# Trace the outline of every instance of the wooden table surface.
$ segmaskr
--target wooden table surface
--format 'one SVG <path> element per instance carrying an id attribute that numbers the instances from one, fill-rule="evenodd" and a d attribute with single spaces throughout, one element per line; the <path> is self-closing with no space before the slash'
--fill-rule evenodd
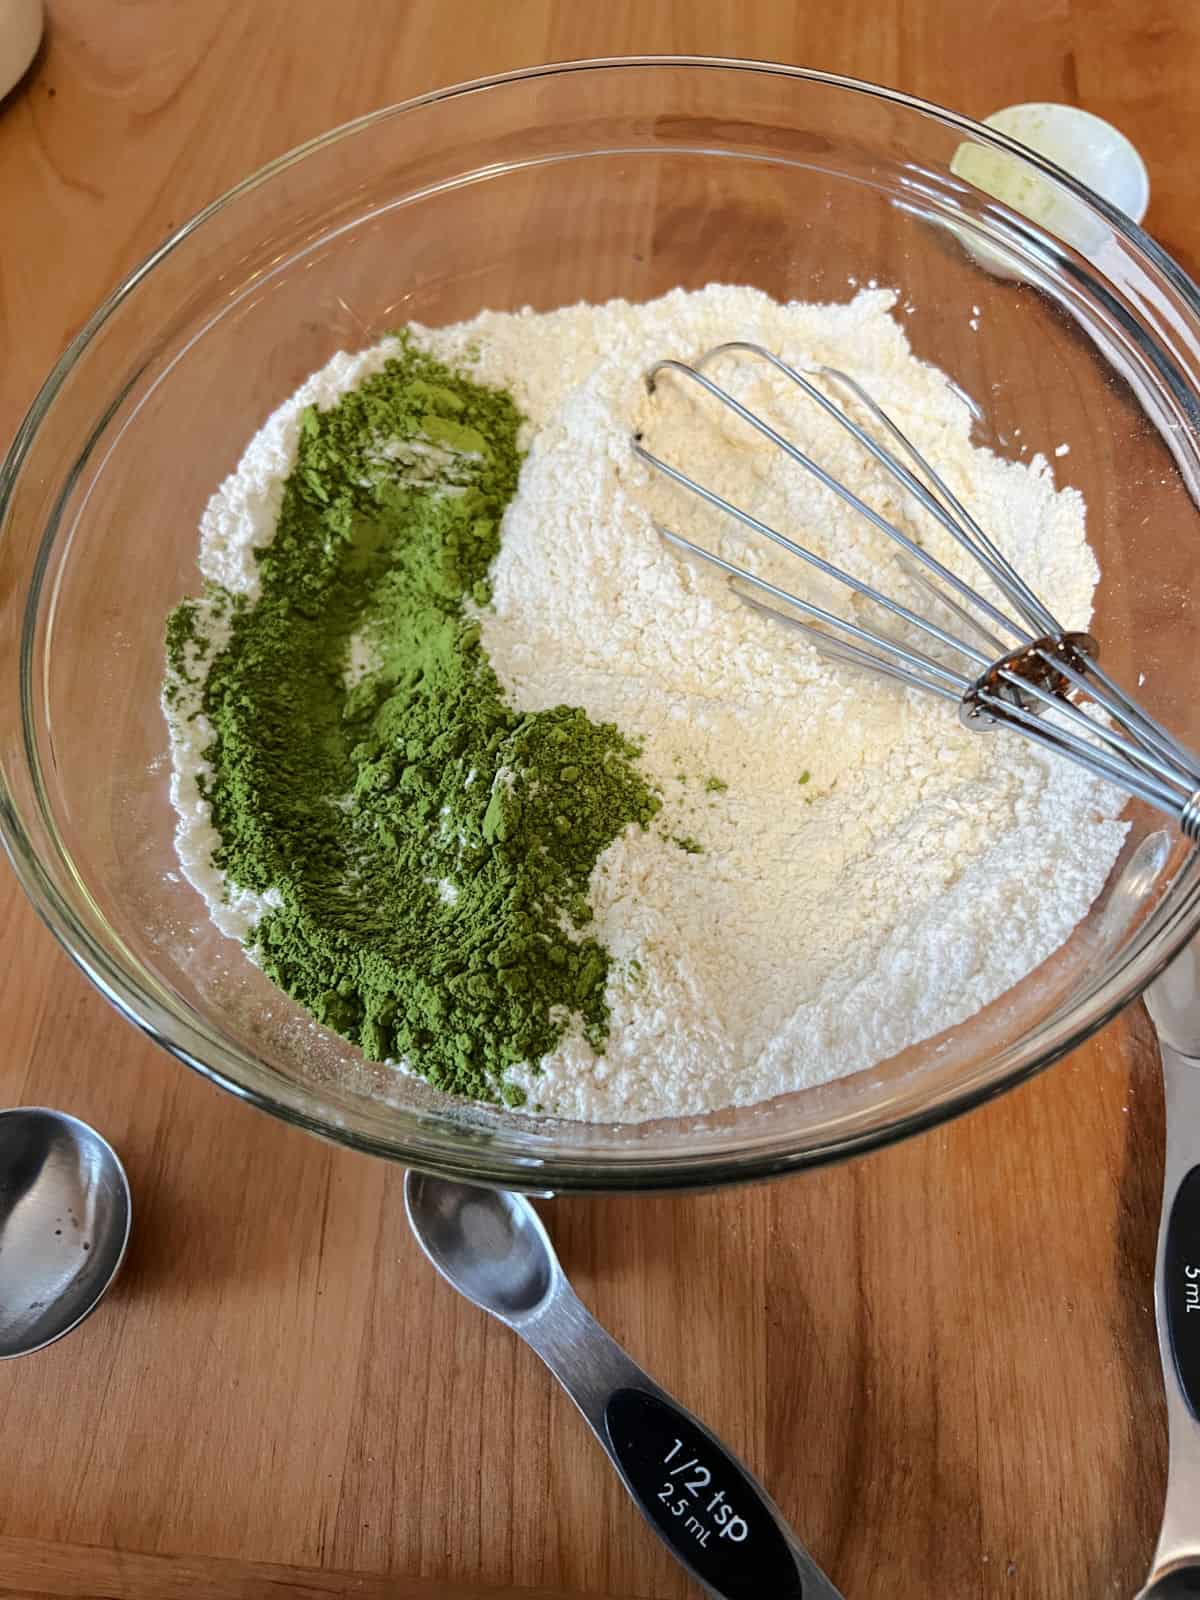
<path id="1" fill-rule="evenodd" d="M 630 1507 L 571 1409 L 530 1353 L 434 1279 L 406 1231 L 399 1170 L 332 1149 L 248 1110 L 186 1072 L 117 1019 L 59 951 L 0 869 L 0 1103 L 58 1104 L 98 1123 L 125 1156 L 135 1195 L 136 1229 L 126 1274 L 98 1314 L 66 1342 L 0 1369 L 0 1597 L 356 1596 L 432 1600 L 564 1600 L 585 1595 L 656 1600 L 693 1593 Z M 875 1157 L 766 1188 L 706 1197 L 558 1201 L 551 1228 L 582 1295 L 641 1361 L 745 1455 L 849 1597 L 1129 1597 L 1148 1565 L 1163 1492 L 1166 1439 L 1150 1298 L 1162 1146 L 1161 1095 L 1151 1032 L 1139 1008 L 1038 1081 L 952 1126 Z M 186 216 L 271 156 L 355 114 L 454 80 L 560 57 L 666 51 L 770 57 L 876 79 L 980 115 L 1015 100 L 1077 100 L 1120 124 L 1144 151 L 1155 191 L 1147 226 L 1193 271 L 1200 249 L 1196 204 L 1200 11 L 1193 0 L 743 0 L 739 3 L 553 0 L 51 0 L 47 44 L 27 82 L 0 106 L 0 441 L 6 441 L 51 361 L 105 291 Z"/>

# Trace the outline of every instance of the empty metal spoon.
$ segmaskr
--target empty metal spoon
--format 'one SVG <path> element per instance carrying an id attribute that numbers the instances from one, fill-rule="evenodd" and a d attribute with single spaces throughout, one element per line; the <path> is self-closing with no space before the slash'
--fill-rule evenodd
<path id="1" fill-rule="evenodd" d="M 1149 1579 L 1138 1600 L 1168 1600 L 1200 1593 L 1200 943 L 1193 941 L 1146 991 L 1146 1003 L 1160 1038 L 1166 1108 L 1166 1151 L 1163 1204 L 1156 1272 L 1156 1313 L 1168 1411 L 1169 1437 L 1168 1487 L 1161 1532 Z"/>
<path id="2" fill-rule="evenodd" d="M 24 1107 L 0 1111 L 0 1360 L 30 1353 L 50 1344 L 75 1328 L 95 1307 L 115 1277 L 124 1257 L 131 1224 L 131 1200 L 126 1174 L 115 1152 L 93 1128 L 68 1114 L 48 1109 Z"/>
<path id="3" fill-rule="evenodd" d="M 430 1262 L 460 1294 L 516 1332 L 541 1358 L 578 1407 L 646 1520 L 685 1568 L 718 1600 L 842 1600 L 753 1477 L 697 1420 L 648 1377 L 587 1312 L 570 1287 L 539 1218 L 528 1200 L 511 1193 L 477 1188 L 408 1171 L 405 1183 L 405 1207 L 414 1233 Z"/>

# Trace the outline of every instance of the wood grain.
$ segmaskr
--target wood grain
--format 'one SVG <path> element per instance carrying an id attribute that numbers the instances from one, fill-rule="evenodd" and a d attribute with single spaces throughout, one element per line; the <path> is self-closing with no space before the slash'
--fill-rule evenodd
<path id="1" fill-rule="evenodd" d="M 302 1568 L 208 1557 L 142 1555 L 120 1550 L 52 1544 L 44 1541 L 0 1538 L 0 1594 L 25 1600 L 86 1596 L 88 1600 L 231 1600 L 419 1600 L 571 1600 L 570 1594 L 558 1588 L 469 1585 L 337 1571 L 330 1568 Z"/>
<path id="2" fill-rule="evenodd" d="M 67 1342 L 0 1369 L 0 1596 L 109 1597 L 348 1595 L 416 1600 L 559 1600 L 585 1595 L 665 1600 L 691 1592 L 618 1491 L 571 1409 L 524 1347 L 455 1298 L 425 1267 L 404 1227 L 399 1172 L 320 1144 L 248 1111 L 185 1073 L 109 1012 L 50 941 L 4 869 L 0 876 L 1 1103 L 51 1102 L 96 1121 L 126 1157 L 135 1194 L 136 1230 L 127 1272 L 105 1307 Z M 1040 1079 L 968 1119 L 890 1152 L 774 1187 L 713 1197 L 556 1201 L 550 1224 L 582 1296 L 644 1363 L 747 1457 L 848 1595 L 1047 1600 L 1133 1593 L 1148 1562 L 1163 1486 L 1165 1444 L 1150 1291 L 1161 1155 L 1161 1104 L 1152 1037 L 1137 1012 Z M 359 0 L 52 0 L 48 41 L 29 79 L 0 108 L 0 440 L 10 435 L 48 365 L 106 290 L 178 222 L 266 159 L 349 116 L 456 79 L 567 56 L 667 50 L 779 58 L 880 80 L 979 114 L 1016 99 L 1078 99 L 1122 124 L 1146 153 L 1155 193 L 1148 224 L 1187 265 L 1200 257 L 1193 193 L 1200 141 L 1190 93 L 1200 67 L 1200 15 L 1191 0 L 1016 0 L 807 3 L 399 3 Z"/>

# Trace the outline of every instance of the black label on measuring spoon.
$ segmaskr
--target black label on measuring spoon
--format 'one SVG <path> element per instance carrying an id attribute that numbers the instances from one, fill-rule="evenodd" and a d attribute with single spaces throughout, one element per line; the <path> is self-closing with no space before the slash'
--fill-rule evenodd
<path id="1" fill-rule="evenodd" d="M 610 1445 L 641 1508 L 682 1561 L 722 1597 L 731 1600 L 804 1600 L 804 1591 L 793 1553 L 760 1492 L 740 1466 L 692 1419 L 663 1398 L 630 1387 L 612 1393 L 604 1414 Z"/>
<path id="2" fill-rule="evenodd" d="M 1165 1257 L 1165 1299 L 1171 1348 L 1180 1385 L 1192 1415 L 1200 1421 L 1200 1165 L 1189 1171 L 1178 1189 L 1169 1221 Z"/>

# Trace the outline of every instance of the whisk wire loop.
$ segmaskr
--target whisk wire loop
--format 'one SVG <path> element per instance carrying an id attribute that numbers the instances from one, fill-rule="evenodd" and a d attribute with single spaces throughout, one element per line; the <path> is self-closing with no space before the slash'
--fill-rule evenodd
<path id="1" fill-rule="evenodd" d="M 894 543 L 898 563 L 910 581 L 979 640 L 974 644 L 815 552 L 655 454 L 639 433 L 632 442 L 636 456 L 676 484 L 964 662 L 957 670 L 912 643 L 835 613 L 659 523 L 657 533 L 669 545 L 722 571 L 744 603 L 808 636 L 826 655 L 956 703 L 968 727 L 1006 726 L 1171 816 L 1189 841 L 1200 844 L 1200 760 L 1100 668 L 1091 636 L 1066 631 L 918 449 L 856 379 L 835 368 L 817 367 L 813 374 L 853 398 L 912 463 L 915 472 L 804 374 L 767 349 L 748 341 L 730 341 L 707 352 L 693 365 L 669 358 L 655 364 L 645 378 L 652 393 L 664 372 L 683 376 L 749 425 Z M 739 353 L 768 363 L 853 437 L 898 485 L 967 553 L 1021 620 L 1009 615 L 702 370 L 720 357 Z"/>
<path id="2" fill-rule="evenodd" d="M 807 616 L 839 630 L 864 643 L 878 643 L 877 635 L 787 591 L 761 577 L 709 551 L 669 529 L 659 528 L 660 534 L 668 543 L 717 567 L 731 577 L 777 599 Z M 970 682 L 962 674 L 954 673 L 920 651 L 897 643 L 892 644 L 893 653 L 918 671 L 924 671 L 954 687 L 954 699 L 961 700 L 962 686 Z M 826 647 L 852 649 L 846 641 L 834 639 L 796 618 L 782 618 L 811 633 Z M 773 608 L 751 600 L 757 609 L 781 617 Z M 916 678 L 909 674 L 909 681 L 916 682 Z"/>
<path id="3" fill-rule="evenodd" d="M 925 475 L 959 523 L 948 530 L 974 554 L 971 542 L 988 557 L 987 567 L 1036 635 L 1058 633 L 1061 627 L 1055 618 L 944 482 L 942 478 L 888 415 L 855 379 L 838 369 L 822 366 L 820 373 L 849 390 L 911 458 Z M 970 534 L 969 541 L 962 539 L 963 528 Z"/>
<path id="4" fill-rule="evenodd" d="M 697 364 L 698 371 L 721 354 L 741 351 L 766 361 L 818 404 L 823 411 L 868 451 L 989 575 L 1033 630 L 1029 633 L 1009 621 L 1009 627 L 1022 641 L 1059 631 L 1059 623 L 1036 596 L 908 437 L 857 381 L 839 369 L 821 365 L 814 372 L 851 393 L 911 459 L 924 477 L 924 482 L 798 370 L 761 345 L 742 341 L 730 341 L 707 352 Z M 971 591 L 976 604 L 981 597 Z"/>
<path id="5" fill-rule="evenodd" d="M 708 503 L 850 589 L 884 608 L 893 615 L 935 638 L 949 648 L 966 656 L 980 668 L 988 666 L 992 658 L 948 633 L 938 625 L 807 549 L 705 486 L 701 485 L 668 463 L 653 455 L 641 443 L 635 443 L 635 452 L 644 460 L 681 485 L 688 488 Z M 717 560 L 701 547 L 682 540 L 701 559 Z M 732 574 L 751 581 L 753 576 L 742 568 L 730 565 L 726 568 Z M 776 594 L 803 609 L 807 603 L 778 589 Z M 832 626 L 845 627 L 844 621 L 825 613 Z"/>
<path id="6" fill-rule="evenodd" d="M 647 381 L 652 386 L 661 372 L 668 369 L 695 382 L 788 455 L 794 461 L 899 546 L 909 557 L 926 567 L 968 603 L 982 610 L 996 626 L 1024 640 L 1030 637 L 1016 622 L 942 563 L 770 425 L 700 371 L 679 361 L 665 360 L 652 368 Z M 856 438 L 895 476 L 924 503 L 935 504 L 913 475 L 839 410 L 819 390 L 800 374 L 794 374 L 799 387 L 809 396 L 818 398 L 823 409 L 829 409 Z M 1006 648 L 997 638 L 991 640 L 999 653 Z"/>

